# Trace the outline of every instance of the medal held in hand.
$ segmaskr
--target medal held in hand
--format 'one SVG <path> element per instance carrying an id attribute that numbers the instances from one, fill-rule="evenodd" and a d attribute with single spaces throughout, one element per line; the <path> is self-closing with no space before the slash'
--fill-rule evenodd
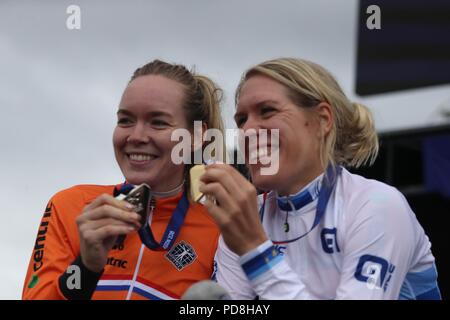
<path id="1" fill-rule="evenodd" d="M 141 216 L 140 222 L 142 226 L 146 225 L 148 221 L 151 196 L 150 188 L 146 183 L 136 186 L 126 183 L 117 191 L 121 193 L 115 199 L 126 201 L 134 206 L 134 211 Z M 127 235 L 122 235 L 117 238 L 115 246 L 122 246 L 125 239 Z"/>
<path id="2" fill-rule="evenodd" d="M 149 212 L 149 206 L 151 197 L 151 193 L 150 188 L 146 183 L 134 187 L 128 194 L 121 194 L 115 198 L 126 201 L 134 206 L 133 210 L 141 216 L 140 222 L 143 227 L 148 220 Z"/>

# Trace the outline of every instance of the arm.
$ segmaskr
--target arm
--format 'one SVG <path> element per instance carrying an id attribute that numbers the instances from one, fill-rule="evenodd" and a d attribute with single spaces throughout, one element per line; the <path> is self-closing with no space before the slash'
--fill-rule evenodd
<path id="1" fill-rule="evenodd" d="M 395 189 L 386 186 L 382 189 L 367 190 L 360 198 L 369 199 L 356 206 L 357 210 L 349 213 L 349 221 L 344 237 L 344 257 L 340 282 L 336 295 L 336 299 L 398 299 L 407 274 L 411 268 L 417 255 L 416 251 L 421 242 L 421 237 L 424 233 L 414 216 L 403 196 Z"/>
<path id="2" fill-rule="evenodd" d="M 200 191 L 215 198 L 217 203 L 206 201 L 205 205 L 212 216 L 216 221 L 222 231 L 222 235 L 217 256 L 218 267 L 217 278 L 218 282 L 228 290 L 234 299 L 251 299 L 257 296 L 262 299 L 307 299 L 311 298 L 304 285 L 290 268 L 268 238 L 261 224 L 257 209 L 256 191 L 253 186 L 234 169 L 230 166 L 222 164 L 214 164 L 207 167 L 206 172 L 201 179 L 205 184 L 200 187 Z"/>
<path id="3" fill-rule="evenodd" d="M 82 209 L 85 203 L 82 195 L 70 194 L 66 191 L 57 195 L 50 201 L 42 220 L 26 277 L 23 292 L 23 299 L 90 299 L 102 274 L 109 250 L 112 248 L 118 235 L 128 233 L 139 228 L 139 216 L 128 208 L 126 203 L 115 199 L 109 195 L 102 195 Z M 78 214 L 83 210 L 82 215 Z"/>
<path id="4" fill-rule="evenodd" d="M 66 299 L 59 289 L 58 278 L 65 272 L 67 267 L 75 260 L 77 253 L 73 251 L 74 244 L 67 234 L 65 227 L 60 218 L 58 210 L 53 197 L 48 204 L 40 224 L 38 233 L 27 271 L 22 296 L 23 299 Z"/>
<path id="5" fill-rule="evenodd" d="M 228 248 L 224 242 L 222 237 L 219 238 L 218 248 L 215 259 L 217 266 L 216 280 L 230 295 L 235 300 L 253 300 L 257 295 L 243 270 L 240 265 L 238 260 L 239 256 L 238 256 L 230 250 Z"/>

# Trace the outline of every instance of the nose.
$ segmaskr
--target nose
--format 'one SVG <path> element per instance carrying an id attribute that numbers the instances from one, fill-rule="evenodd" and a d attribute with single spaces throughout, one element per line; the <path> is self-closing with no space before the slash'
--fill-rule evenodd
<path id="1" fill-rule="evenodd" d="M 249 115 L 245 122 L 241 127 L 242 133 L 240 141 L 241 145 L 245 153 L 243 154 L 247 160 L 252 150 L 256 150 L 258 148 L 258 144 L 261 143 L 259 136 L 261 132 L 260 130 L 264 129 L 261 119 L 256 116 Z"/>
<path id="2" fill-rule="evenodd" d="M 254 131 L 258 132 L 258 130 L 262 128 L 260 122 L 260 121 L 253 116 L 248 116 L 247 120 L 246 120 L 244 125 L 240 128 L 244 131 L 244 133 L 251 129 L 256 130 Z"/>
<path id="3" fill-rule="evenodd" d="M 137 123 L 132 129 L 130 134 L 127 139 L 127 142 L 130 143 L 137 144 L 141 144 L 148 143 L 150 140 L 149 134 L 148 134 L 144 123 Z"/>

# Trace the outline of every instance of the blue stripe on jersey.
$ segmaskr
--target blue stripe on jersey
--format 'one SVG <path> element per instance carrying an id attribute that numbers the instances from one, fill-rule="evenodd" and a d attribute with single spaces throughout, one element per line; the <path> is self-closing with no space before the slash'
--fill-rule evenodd
<path id="1" fill-rule="evenodd" d="M 434 264 L 432 267 L 422 272 L 410 273 L 407 274 L 404 281 L 400 292 L 399 299 L 403 300 L 406 299 L 429 300 L 440 300 L 441 297 L 437 282 L 437 272 Z"/>
<path id="2" fill-rule="evenodd" d="M 96 287 L 96 291 L 128 291 L 130 287 L 130 285 L 100 285 Z M 136 287 L 133 287 L 133 292 L 151 300 L 163 300 L 163 299 L 157 296 Z"/>
<path id="3" fill-rule="evenodd" d="M 130 287 L 129 285 L 99 285 L 96 287 L 96 291 L 128 291 Z"/>
<path id="4" fill-rule="evenodd" d="M 270 269 L 275 265 L 282 260 L 282 256 L 279 253 L 275 246 L 272 246 L 267 249 L 253 258 L 242 265 L 244 271 L 249 279 L 252 280 Z"/>
<path id="5" fill-rule="evenodd" d="M 272 268 L 282 260 L 282 258 L 281 256 L 277 256 L 272 260 L 259 268 L 252 273 L 247 275 L 250 281 L 258 277 L 259 276 Z"/>
<path id="6" fill-rule="evenodd" d="M 134 292 L 148 299 L 153 300 L 162 300 L 162 298 L 158 297 L 157 296 L 143 290 L 139 288 L 135 287 L 133 288 L 133 292 Z"/>
<path id="7" fill-rule="evenodd" d="M 309 191 L 310 190 L 305 190 L 299 194 L 294 196 L 284 197 L 285 198 L 279 197 L 277 198 L 277 202 L 280 209 L 286 211 L 298 210 L 303 207 L 312 202 L 314 199 L 311 195 Z"/>
<path id="8" fill-rule="evenodd" d="M 442 300 L 441 295 L 438 287 L 435 287 L 435 288 L 431 290 L 417 296 L 416 299 L 419 300 Z"/>
<path id="9" fill-rule="evenodd" d="M 278 254 L 278 252 L 275 247 L 272 244 L 271 246 L 256 255 L 248 261 L 243 264 L 242 266 L 244 270 L 245 271 L 249 273 L 253 272 L 262 266 L 266 264 L 271 260 L 275 258 Z"/>

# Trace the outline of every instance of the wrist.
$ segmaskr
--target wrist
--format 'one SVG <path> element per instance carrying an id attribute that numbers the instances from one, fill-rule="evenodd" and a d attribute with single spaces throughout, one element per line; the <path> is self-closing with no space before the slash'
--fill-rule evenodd
<path id="1" fill-rule="evenodd" d="M 94 272 L 87 268 L 82 260 L 81 256 L 78 256 L 66 270 L 59 278 L 59 288 L 61 292 L 67 299 L 72 300 L 87 300 L 91 298 L 96 288 L 98 282 L 102 275 L 103 271 L 98 272 Z"/>
<path id="2" fill-rule="evenodd" d="M 249 280 L 252 281 L 259 277 L 268 272 L 272 269 L 282 261 L 282 256 L 279 251 L 277 247 L 269 240 L 268 240 L 253 250 L 244 255 L 239 258 L 239 261 L 244 272 Z"/>
<path id="3" fill-rule="evenodd" d="M 236 255 L 237 254 L 242 257 L 243 256 L 253 251 L 262 245 L 269 241 L 272 242 L 267 238 L 268 237 L 264 235 L 264 236 L 257 239 L 253 241 L 249 242 L 247 242 L 245 246 L 243 246 L 236 251 Z"/>
<path id="4" fill-rule="evenodd" d="M 80 260 L 85 269 L 93 273 L 100 273 L 103 271 L 104 267 L 104 265 L 101 265 L 97 263 L 91 263 L 87 260 L 81 255 L 80 256 Z"/>

